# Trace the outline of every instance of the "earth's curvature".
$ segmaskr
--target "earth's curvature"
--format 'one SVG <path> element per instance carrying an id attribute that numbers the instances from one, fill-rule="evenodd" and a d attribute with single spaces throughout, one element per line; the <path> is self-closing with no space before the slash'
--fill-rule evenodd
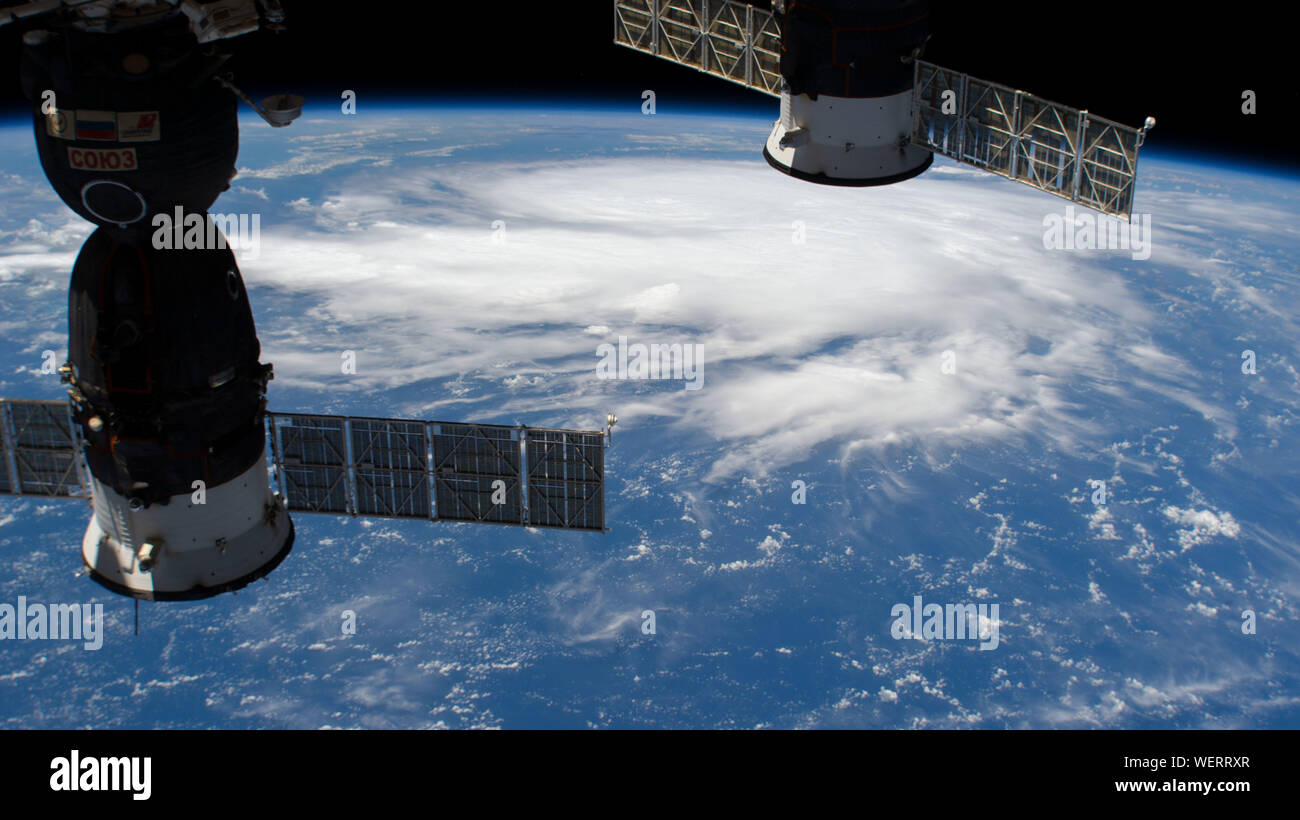
<path id="1" fill-rule="evenodd" d="M 321 107 L 281 132 L 245 118 L 237 177 L 214 211 L 259 215 L 259 248 L 240 252 L 278 410 L 599 428 L 610 410 L 620 415 L 608 455 L 607 535 L 298 515 L 295 551 L 265 582 L 201 603 L 141 604 L 141 635 L 132 635 L 132 604 L 78 575 L 84 503 L 0 497 L 0 601 L 103 602 L 109 623 L 101 651 L 65 641 L 0 640 L 0 719 L 6 727 L 1300 727 L 1296 592 L 1300 587 L 1300 351 L 1297 342 L 1300 187 L 1295 179 L 1160 152 L 1157 131 L 1142 157 L 1135 219 L 1150 218 L 1150 251 L 1045 248 L 1046 225 L 1066 202 L 940 158 L 921 178 L 866 191 L 808 185 L 773 172 L 759 155 L 770 117 L 553 108 L 359 107 L 355 117 Z M 59 378 L 40 372 L 44 350 L 66 351 L 66 283 L 89 226 L 61 204 L 42 177 L 27 122 L 0 128 L 0 397 L 61 398 Z M 893 609 L 922 595 L 925 603 L 999 605 L 994 649 L 971 640 L 899 638 Z M 599 349 L 629 343 L 702 345 L 701 382 L 598 378 Z M 342 634 L 343 611 L 356 612 L 356 635 Z M 355 352 L 356 374 L 340 372 L 344 352 Z"/>

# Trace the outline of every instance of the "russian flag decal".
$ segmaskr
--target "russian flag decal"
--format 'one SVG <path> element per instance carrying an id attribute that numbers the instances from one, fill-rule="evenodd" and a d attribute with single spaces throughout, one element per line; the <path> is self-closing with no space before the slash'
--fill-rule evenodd
<path id="1" fill-rule="evenodd" d="M 115 112 L 81 110 L 76 111 L 75 140 L 116 141 L 117 133 L 117 117 Z"/>

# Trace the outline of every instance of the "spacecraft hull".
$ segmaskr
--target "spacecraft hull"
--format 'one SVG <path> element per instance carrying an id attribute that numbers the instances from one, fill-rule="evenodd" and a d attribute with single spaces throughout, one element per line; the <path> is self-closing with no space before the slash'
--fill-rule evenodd
<path id="1" fill-rule="evenodd" d="M 205 491 L 198 504 L 194 493 L 172 497 L 169 502 L 134 510 L 131 499 L 92 478 L 93 515 L 82 542 L 82 559 L 91 577 L 114 592 L 148 600 L 195 600 L 239 589 L 273 571 L 292 550 L 295 529 L 281 501 L 269 489 L 265 461 L 259 461 L 234 480 Z"/>
<path id="2" fill-rule="evenodd" d="M 88 238 L 76 263 L 69 291 L 69 368 L 74 420 L 80 427 L 95 512 L 82 541 L 83 560 L 95 580 L 119 593 L 156 600 L 201 598 L 240 587 L 266 574 L 283 560 L 292 546 L 293 528 L 282 502 L 269 489 L 266 461 L 265 391 L 271 368 L 259 363 L 260 348 L 244 284 L 231 249 L 222 240 L 217 247 L 178 250 L 137 243 L 111 229 L 100 228 Z"/>
<path id="3" fill-rule="evenodd" d="M 81 31 L 74 27 L 28 33 L 23 46 L 22 85 L 33 104 L 34 134 L 43 170 L 59 197 L 83 218 L 137 241 L 148 240 L 153 216 L 181 207 L 190 212 L 206 212 L 233 179 L 238 148 L 237 99 L 212 79 L 222 65 L 221 59 L 195 48 L 184 14 L 177 13 L 126 33 L 108 34 Z"/>
<path id="4" fill-rule="evenodd" d="M 843 98 L 821 94 L 815 100 L 806 95 L 782 94 L 782 117 L 775 123 L 763 150 L 764 157 L 774 168 L 799 179 L 822 184 L 860 187 L 890 184 L 917 176 L 930 166 L 933 156 L 930 151 L 911 144 L 907 139 L 911 123 L 911 92 L 873 98 Z"/>
<path id="5" fill-rule="evenodd" d="M 927 0 L 820 0 L 816 4 L 791 0 L 782 16 L 781 113 L 763 149 L 764 158 L 776 169 L 799 179 L 822 184 L 859 187 L 890 184 L 912 178 L 928 168 L 933 158 L 930 150 L 911 144 L 913 67 L 911 62 L 928 38 L 928 4 Z"/>

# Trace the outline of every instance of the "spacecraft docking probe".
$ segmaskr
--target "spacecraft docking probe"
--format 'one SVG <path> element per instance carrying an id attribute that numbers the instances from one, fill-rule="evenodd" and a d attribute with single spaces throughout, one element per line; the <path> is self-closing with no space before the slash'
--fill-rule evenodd
<path id="1" fill-rule="evenodd" d="M 821 0 L 811 3 L 789 0 L 777 15 L 782 36 L 780 114 L 762 152 L 772 167 L 797 178 L 817 183 L 848 186 L 884 185 L 905 180 L 922 173 L 932 162 L 932 152 L 910 142 L 914 69 L 911 63 L 928 38 L 928 0 Z"/>

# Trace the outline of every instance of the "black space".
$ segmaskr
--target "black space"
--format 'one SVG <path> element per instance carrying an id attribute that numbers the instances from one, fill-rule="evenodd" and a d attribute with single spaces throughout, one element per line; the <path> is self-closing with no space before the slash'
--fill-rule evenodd
<path id="1" fill-rule="evenodd" d="M 1295 36 L 1291 20 L 1281 18 L 1287 4 L 1136 2 L 1113 4 L 932 0 L 929 60 L 1136 126 L 1149 114 L 1159 121 L 1147 145 L 1203 151 L 1234 161 L 1269 161 L 1300 169 L 1294 133 L 1300 122 L 1300 91 L 1291 70 Z M 608 1 L 474 3 L 457 2 L 371 3 L 372 19 L 340 3 L 284 0 L 289 29 L 282 33 L 259 32 L 236 40 L 235 78 L 255 96 L 293 90 L 313 100 L 337 100 L 342 89 L 356 90 L 359 103 L 378 96 L 411 95 L 467 101 L 620 101 L 639 111 L 642 89 L 655 89 L 660 113 L 670 113 L 675 105 L 733 107 L 775 111 L 775 102 L 745 89 L 612 45 L 613 11 Z M 0 29 L 0 66 L 12 67 L 0 84 L 0 104 L 11 110 L 25 107 L 19 88 L 17 31 Z M 1258 114 L 1241 114 L 1241 94 L 1247 88 L 1258 94 Z"/>

